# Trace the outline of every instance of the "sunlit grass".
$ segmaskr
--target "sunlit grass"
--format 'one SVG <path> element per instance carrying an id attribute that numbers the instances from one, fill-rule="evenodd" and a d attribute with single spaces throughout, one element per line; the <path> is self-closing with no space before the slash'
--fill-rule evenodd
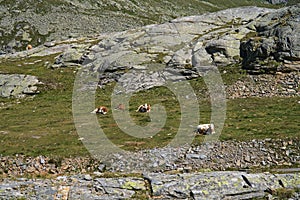
<path id="1" fill-rule="evenodd" d="M 33 156 L 42 155 L 63 157 L 88 155 L 87 151 L 80 141 L 74 125 L 72 114 L 72 90 L 75 77 L 74 68 L 48 69 L 43 65 L 45 61 L 53 62 L 53 56 L 42 58 L 32 58 L 31 61 L 41 59 L 42 61 L 34 65 L 24 65 L 25 60 L 7 61 L 0 63 L 0 72 L 5 73 L 18 73 L 36 75 L 44 84 L 39 87 L 41 93 L 32 98 L 18 99 L 0 99 L 1 106 L 0 139 L 0 154 L 5 155 L 23 154 Z M 276 97 L 272 98 L 252 98 L 227 100 L 227 115 L 223 131 L 220 137 L 221 140 L 240 140 L 245 141 L 257 138 L 300 138 L 300 126 L 299 122 L 300 110 L 299 97 L 283 98 Z M 137 138 L 129 135 L 121 130 L 112 115 L 111 100 L 111 95 L 115 85 L 110 83 L 103 89 L 98 89 L 95 96 L 96 106 L 105 105 L 110 109 L 107 115 L 97 115 L 99 124 L 109 139 L 118 146 L 127 150 L 134 150 L 165 146 L 176 136 L 181 120 L 180 105 L 174 94 L 167 87 L 158 87 L 134 94 L 130 99 L 128 108 L 132 121 L 136 124 L 143 127 L 147 126 L 151 121 L 149 113 L 138 113 L 134 111 L 140 104 L 149 103 L 153 105 L 157 104 L 164 107 L 167 113 L 166 123 L 161 129 L 157 128 L 155 136 L 146 138 Z M 202 78 L 189 81 L 199 101 L 200 123 L 209 123 L 211 110 L 209 98 L 205 97 L 206 86 Z M 245 75 L 237 70 L 232 69 L 230 73 L 222 74 L 225 84 L 230 84 Z M 203 136 L 196 136 L 193 144 L 200 144 L 203 140 Z"/>
<path id="2" fill-rule="evenodd" d="M 269 138 L 283 138 L 287 137 L 292 138 L 300 136 L 300 127 L 299 120 L 300 112 L 299 97 L 285 98 L 274 97 L 272 98 L 252 98 L 231 100 L 228 102 L 227 113 L 227 117 L 223 133 L 221 137 L 223 139 L 235 139 L 244 140 Z"/>

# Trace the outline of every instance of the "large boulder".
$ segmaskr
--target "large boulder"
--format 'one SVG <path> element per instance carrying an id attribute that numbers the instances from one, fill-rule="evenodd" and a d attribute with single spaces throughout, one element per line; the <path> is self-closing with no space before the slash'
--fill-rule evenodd
<path id="1" fill-rule="evenodd" d="M 288 71 L 300 70 L 300 66 L 289 65 L 300 60 L 300 4 L 290 7 L 282 9 L 275 12 L 270 12 L 257 21 L 255 25 L 256 29 L 256 32 L 249 34 L 251 37 L 241 43 L 241 56 L 243 59 L 243 64 L 244 68 L 256 73 L 263 72 Z"/>
<path id="2" fill-rule="evenodd" d="M 67 67 L 80 66 L 78 65 L 82 63 L 82 57 L 85 51 L 88 47 L 88 45 L 82 44 L 75 44 L 77 45 L 72 45 L 61 54 L 58 56 L 56 58 L 54 65 L 52 65 L 52 68 L 63 67 Z"/>
<path id="3" fill-rule="evenodd" d="M 240 38 L 236 35 L 238 34 L 229 34 L 215 40 L 211 40 L 206 46 L 206 51 L 210 54 L 211 54 L 214 61 L 217 64 L 227 65 L 231 63 L 235 59 L 239 58 L 240 52 Z"/>
<path id="4" fill-rule="evenodd" d="M 23 97 L 27 95 L 33 95 L 39 93 L 37 86 L 37 85 L 42 83 L 35 76 L 19 74 L 8 74 L 10 75 L 4 74 L 0 74 L 0 96 L 3 97 Z"/>

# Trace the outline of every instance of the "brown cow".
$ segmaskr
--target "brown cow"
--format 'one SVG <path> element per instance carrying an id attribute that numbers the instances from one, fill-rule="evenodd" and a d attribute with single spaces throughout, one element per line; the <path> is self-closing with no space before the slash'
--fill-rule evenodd
<path id="1" fill-rule="evenodd" d="M 123 104 L 119 104 L 116 108 L 115 106 L 115 110 L 119 110 L 124 111 L 125 109 L 125 105 Z"/>
<path id="2" fill-rule="evenodd" d="M 146 103 L 144 105 L 140 105 L 136 111 L 137 112 L 150 112 L 151 110 L 151 105 Z"/>
<path id="3" fill-rule="evenodd" d="M 107 114 L 108 110 L 105 106 L 101 106 L 97 108 L 92 111 L 91 113 L 102 114 L 104 115 Z"/>

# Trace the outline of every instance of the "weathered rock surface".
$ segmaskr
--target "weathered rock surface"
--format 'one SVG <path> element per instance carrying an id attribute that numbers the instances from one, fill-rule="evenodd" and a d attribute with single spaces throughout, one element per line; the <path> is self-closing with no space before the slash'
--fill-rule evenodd
<path id="1" fill-rule="evenodd" d="M 300 8 L 299 4 L 295 6 L 276 10 L 250 7 L 231 9 L 200 16 L 193 16 L 176 19 L 160 25 L 152 25 L 141 28 L 114 34 L 108 37 L 104 37 L 97 45 L 92 46 L 83 58 L 84 73 L 91 72 L 96 74 L 100 72 L 100 86 L 111 81 L 118 81 L 125 93 L 134 92 L 162 85 L 169 81 L 180 81 L 203 76 L 215 66 L 223 66 L 240 63 L 242 57 L 243 67 L 253 73 L 284 72 L 299 71 L 299 49 L 300 45 L 299 38 L 300 29 L 298 21 Z"/>
<path id="2" fill-rule="evenodd" d="M 49 64 L 51 68 L 64 67 L 81 67 L 83 75 L 99 76 L 99 86 L 102 87 L 109 82 L 118 81 L 122 91 L 114 91 L 118 93 L 124 92 L 126 93 L 139 91 L 162 85 L 169 81 L 180 81 L 199 77 L 204 75 L 216 66 L 225 66 L 231 64 L 238 64 L 242 61 L 243 67 L 252 73 L 258 74 L 262 73 L 291 72 L 298 73 L 299 69 L 299 26 L 297 22 L 300 9 L 298 5 L 275 10 L 263 8 L 249 7 L 230 9 L 204 15 L 179 18 L 163 24 L 155 25 L 149 25 L 144 27 L 87 38 L 70 39 L 63 42 L 49 42 L 44 45 L 25 52 L 18 52 L 14 54 L 0 56 L 4 58 L 43 56 L 61 52 L 54 64 Z M 292 88 L 288 86 L 273 92 L 269 89 L 266 93 L 273 93 L 278 96 L 288 94 L 297 95 L 299 91 L 296 86 Z M 256 87 L 245 89 L 255 94 Z M 228 91 L 234 91 L 230 87 Z"/>
<path id="3" fill-rule="evenodd" d="M 170 80 L 173 81 L 184 80 L 198 77 L 203 75 L 215 65 L 226 65 L 235 63 L 239 61 L 239 51 L 240 40 L 245 37 L 251 30 L 246 26 L 252 21 L 261 15 L 273 11 L 269 9 L 253 7 L 245 7 L 226 10 L 210 14 L 198 16 L 193 16 L 176 19 L 164 24 L 146 26 L 142 28 L 127 31 L 113 34 L 108 37 L 104 37 L 98 44 L 91 47 L 84 57 L 83 65 L 84 73 L 97 73 L 101 72 L 100 77 L 101 79 L 100 84 L 114 80 L 119 82 L 125 93 L 138 91 L 151 88 L 155 86 L 160 86 Z"/>
<path id="4" fill-rule="evenodd" d="M 43 179 L 35 179 L 19 178 L 16 180 L 3 179 L 0 188 L 0 198 L 7 199 L 23 198 L 30 199 L 125 199 L 250 199 L 260 197 L 266 197 L 269 193 L 269 198 L 273 191 L 279 188 L 299 188 L 300 175 L 296 173 L 282 174 L 259 173 L 254 174 L 243 172 L 231 171 L 225 172 L 212 172 L 173 174 L 155 173 L 145 173 L 143 176 L 138 178 L 134 177 L 100 178 L 95 175 L 93 177 L 89 175 L 59 176 L 51 180 Z M 291 199 L 297 199 L 300 195 L 295 193 Z"/>
<path id="5" fill-rule="evenodd" d="M 215 172 L 201 173 L 179 174 L 174 175 L 158 174 L 147 174 L 147 178 L 150 182 L 151 191 L 153 196 L 163 199 L 236 199 L 251 199 L 255 197 L 262 197 L 267 189 L 273 189 L 282 187 L 279 183 L 280 180 L 284 183 L 284 187 L 288 187 L 295 184 L 300 177 L 299 174 L 249 174 L 242 172 L 226 171 L 228 172 Z"/>
<path id="6" fill-rule="evenodd" d="M 234 142 L 217 142 L 202 146 L 175 148 L 168 147 L 124 154 L 117 154 L 110 156 L 110 160 L 105 160 L 101 163 L 90 158 L 68 158 L 61 160 L 54 160 L 43 156 L 39 156 L 35 158 L 18 155 L 14 157 L 1 157 L 1 171 L 2 177 L 0 185 L 0 199 L 7 199 L 23 198 L 30 199 L 48 199 L 54 197 L 60 199 L 251 199 L 255 197 L 271 197 L 275 190 L 280 188 L 291 189 L 300 188 L 300 168 L 285 168 L 291 166 L 296 166 L 300 164 L 299 149 L 299 140 L 276 140 L 266 139 L 240 143 Z M 273 166 L 284 167 L 272 173 L 253 173 L 247 172 L 252 167 L 259 167 L 268 169 Z M 299 193 L 294 193 L 290 199 L 296 200 L 300 197 Z M 242 171 L 222 171 L 233 168 L 239 169 Z M 38 179 L 39 176 L 52 178 Z M 32 178 L 19 178 L 21 177 L 34 177 Z"/>
<path id="7" fill-rule="evenodd" d="M 94 178 L 89 175 L 76 175 L 74 176 L 59 176 L 51 180 L 19 178 L 17 181 L 13 181 L 6 179 L 3 180 L 0 186 L 1 193 L 0 194 L 0 199 L 14 199 L 18 198 L 35 199 L 62 199 L 64 200 L 71 199 L 128 199 L 141 191 L 146 193 L 146 182 L 141 178 L 130 177 L 126 178 Z"/>
<path id="8" fill-rule="evenodd" d="M 28 75 L 18 74 L 6 75 L 8 74 L 0 74 L 0 96 L 3 97 L 24 97 L 27 93 L 27 95 L 31 95 L 39 93 L 37 86 L 37 85 L 42 83 L 36 78 L 38 77 Z"/>
<path id="9" fill-rule="evenodd" d="M 261 73 L 281 71 L 285 72 L 294 71 L 299 71 L 300 67 L 299 63 L 300 59 L 300 13 L 299 3 L 298 6 L 290 7 L 269 13 L 257 20 L 254 24 L 256 31 L 250 34 L 256 35 L 241 43 L 241 56 L 243 59 L 243 64 L 244 68 L 249 70 L 253 73 Z"/>
<path id="10" fill-rule="evenodd" d="M 243 3 L 229 1 L 221 4 L 217 4 L 213 1 L 200 1 L 188 0 L 184 2 L 167 0 L 163 1 L 158 1 L 154 3 L 150 0 L 146 0 L 141 2 L 124 0 L 104 0 L 100 2 L 92 0 L 81 1 L 77 0 L 72 1 L 68 0 L 52 1 L 29 1 L 14 0 L 10 1 L 0 1 L 0 35 L 1 39 L 0 50 L 0 54 L 11 53 L 22 50 L 25 50 L 27 45 L 30 44 L 35 47 L 54 40 L 64 40 L 70 38 L 75 38 L 81 36 L 93 35 L 101 33 L 126 30 L 130 28 L 138 27 L 147 24 L 160 23 L 182 16 L 197 15 L 212 11 L 221 10 L 230 7 L 237 7 L 240 5 L 258 5 L 262 6 L 267 5 L 256 1 L 242 2 Z M 276 3 L 280 0 L 274 1 L 271 3 Z"/>

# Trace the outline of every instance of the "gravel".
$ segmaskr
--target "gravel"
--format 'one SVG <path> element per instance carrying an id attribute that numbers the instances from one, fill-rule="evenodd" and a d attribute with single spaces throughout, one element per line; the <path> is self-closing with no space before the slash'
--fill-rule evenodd
<path id="1" fill-rule="evenodd" d="M 179 172 L 186 171 L 197 171 L 205 169 L 216 170 L 221 170 L 236 169 L 241 170 L 255 167 L 263 169 L 267 169 L 271 167 L 285 167 L 298 166 L 300 163 L 300 144 L 298 138 L 290 140 L 276 139 L 253 140 L 248 142 L 239 142 L 231 141 L 206 143 L 200 146 L 191 146 L 187 145 L 179 148 L 167 147 L 151 149 L 134 152 L 127 151 L 123 153 L 118 153 L 104 156 L 100 161 L 89 157 L 81 157 L 57 159 L 42 156 L 30 157 L 22 155 L 8 156 L 0 156 L 1 166 L 0 170 L 3 176 L 11 177 L 15 177 L 27 175 L 43 176 L 50 175 L 102 172 L 111 172 L 115 173 L 119 172 L 126 173 L 158 172 L 175 171 Z"/>

